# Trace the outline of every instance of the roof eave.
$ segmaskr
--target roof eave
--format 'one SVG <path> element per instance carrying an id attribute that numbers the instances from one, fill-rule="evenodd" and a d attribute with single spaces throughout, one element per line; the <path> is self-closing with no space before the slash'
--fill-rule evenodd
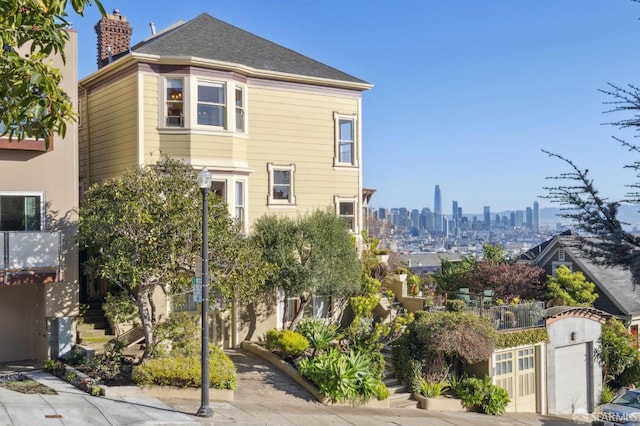
<path id="1" fill-rule="evenodd" d="M 140 61 L 171 65 L 184 64 L 199 66 L 240 73 L 249 77 L 263 78 L 300 83 L 326 86 L 342 88 L 363 91 L 372 88 L 372 84 L 364 82 L 357 82 L 316 77 L 273 71 L 257 69 L 245 65 L 189 56 L 165 56 L 145 54 L 132 52 L 132 56 L 139 58 Z"/>

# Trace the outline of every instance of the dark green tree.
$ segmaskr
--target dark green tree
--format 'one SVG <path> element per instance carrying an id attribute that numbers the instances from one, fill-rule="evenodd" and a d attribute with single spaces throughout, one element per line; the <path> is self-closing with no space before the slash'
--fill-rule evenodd
<path id="1" fill-rule="evenodd" d="M 121 289 L 136 303 L 148 348 L 154 345 L 154 327 L 157 321 L 153 299 L 154 292 L 159 288 L 167 293 L 184 292 L 190 289 L 196 260 L 201 252 L 201 214 L 202 202 L 194 171 L 191 167 L 180 162 L 163 157 L 157 164 L 143 166 L 126 171 L 123 175 L 92 186 L 86 193 L 79 213 L 79 245 L 88 255 L 84 265 L 86 272 L 93 277 L 104 279 Z M 226 207 L 218 197 L 209 197 L 209 257 L 211 297 L 218 297 L 225 301 L 254 301 L 260 298 L 264 290 L 264 282 L 273 268 L 263 261 L 259 249 L 239 233 L 234 220 L 229 215 Z"/>
<path id="2" fill-rule="evenodd" d="M 626 267 L 631 271 L 635 285 L 640 283 L 640 237 L 625 229 L 626 223 L 619 219 L 619 209 L 622 204 L 640 204 L 640 181 L 624 185 L 630 190 L 622 200 L 611 200 L 601 195 L 590 176 L 588 169 L 582 169 L 567 157 L 542 150 L 551 157 L 559 159 L 567 165 L 570 170 L 559 175 L 546 178 L 554 181 L 554 186 L 544 187 L 547 194 L 543 197 L 562 206 L 560 216 L 568 220 L 576 231 L 573 239 L 575 248 L 580 250 L 594 262 L 600 264 Z M 613 99 L 606 103 L 612 106 L 608 113 L 632 113 L 633 117 L 605 123 L 619 128 L 640 131 L 640 89 L 632 85 L 621 87 L 609 83 L 609 89 L 601 91 Z M 623 148 L 634 154 L 640 153 L 640 147 L 614 135 L 613 139 L 621 144 Z M 636 178 L 640 178 L 640 161 L 635 160 L 623 167 L 636 172 Z"/>
<path id="3" fill-rule="evenodd" d="M 331 296 L 338 299 L 345 299 L 358 293 L 360 289 L 361 266 L 355 246 L 353 237 L 349 232 L 344 222 L 330 210 L 317 210 L 310 214 L 296 219 L 284 217 L 265 216 L 257 220 L 253 228 L 252 239 L 262 251 L 265 261 L 277 265 L 280 271 L 268 281 L 274 289 L 282 288 L 286 298 L 298 298 L 299 302 L 290 329 L 294 329 L 297 322 L 303 317 L 305 308 L 310 304 L 312 295 Z"/>
<path id="4" fill-rule="evenodd" d="M 0 59 L 0 92 L 3 98 L 0 104 L 0 123 L 3 123 L 0 134 L 8 135 L 10 139 L 22 140 L 26 137 L 35 137 L 48 141 L 49 136 L 55 133 L 65 136 L 67 121 L 75 119 L 75 114 L 69 96 L 60 86 L 62 76 L 61 71 L 50 64 L 50 56 L 54 54 L 60 55 L 65 61 L 64 48 L 69 38 L 66 28 L 70 26 L 67 17 L 68 6 L 82 16 L 85 7 L 91 5 L 92 0 L 3 0 L 0 4 L 0 45 L 3 49 Z M 99 0 L 93 0 L 103 15 L 104 10 Z"/>

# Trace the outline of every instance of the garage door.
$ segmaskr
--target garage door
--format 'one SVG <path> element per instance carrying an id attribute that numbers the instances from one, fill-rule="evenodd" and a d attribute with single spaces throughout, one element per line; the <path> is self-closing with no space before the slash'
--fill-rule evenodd
<path id="1" fill-rule="evenodd" d="M 495 381 L 496 385 L 505 389 L 509 394 L 511 402 L 507 410 L 515 412 L 536 412 L 536 379 L 537 375 L 536 366 L 536 352 L 535 347 L 530 347 L 504 351 L 495 354 Z"/>
<path id="2" fill-rule="evenodd" d="M 591 412 L 593 401 L 588 400 L 589 390 L 591 387 L 590 379 L 591 353 L 591 348 L 588 342 L 574 345 L 556 348 L 555 351 L 555 376 L 556 413 L 561 414 L 572 414 L 578 409 L 582 409 Z"/>

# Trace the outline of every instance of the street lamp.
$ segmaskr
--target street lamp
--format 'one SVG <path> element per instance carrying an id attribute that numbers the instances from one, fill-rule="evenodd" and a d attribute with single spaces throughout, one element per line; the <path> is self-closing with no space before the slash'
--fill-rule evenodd
<path id="1" fill-rule="evenodd" d="M 208 246 L 208 205 L 207 200 L 211 185 L 212 177 L 205 166 L 197 175 L 197 180 L 202 196 L 202 281 L 201 324 L 202 337 L 201 360 L 201 405 L 196 415 L 200 417 L 212 417 L 213 411 L 209 404 L 209 344 L 208 321 L 208 257 L 209 253 Z"/>

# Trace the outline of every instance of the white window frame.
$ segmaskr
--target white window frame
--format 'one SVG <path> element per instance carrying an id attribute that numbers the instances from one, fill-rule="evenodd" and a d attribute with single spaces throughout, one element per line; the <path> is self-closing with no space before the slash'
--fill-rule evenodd
<path id="1" fill-rule="evenodd" d="M 565 261 L 566 253 L 564 249 L 559 249 L 558 252 L 558 261 L 563 262 Z"/>
<path id="2" fill-rule="evenodd" d="M 169 129 L 182 129 L 186 127 L 188 122 L 187 119 L 188 116 L 187 111 L 188 106 L 187 85 L 187 80 L 182 76 L 167 75 L 164 78 L 163 88 L 162 93 L 163 107 L 160 112 L 161 116 L 161 127 Z M 182 113 L 180 125 L 168 125 L 169 117 L 175 117 L 168 114 L 170 102 L 182 102 Z M 170 100 L 168 96 L 169 84 L 169 80 L 180 80 L 182 83 L 182 96 L 180 100 Z"/>
<path id="3" fill-rule="evenodd" d="M 334 162 L 334 166 L 343 167 L 358 167 L 358 155 L 359 151 L 358 144 L 358 124 L 357 115 L 353 114 L 351 115 L 334 112 L 334 127 L 335 143 Z M 340 124 L 341 121 L 351 121 L 352 125 L 352 140 L 350 141 L 341 139 Z M 351 143 L 351 161 L 347 162 L 341 161 L 341 146 L 345 143 Z"/>
<path id="4" fill-rule="evenodd" d="M 161 82 L 158 86 L 159 99 L 163 104 L 158 110 L 159 129 L 163 132 L 176 132 L 181 133 L 185 130 L 218 133 L 225 133 L 245 136 L 248 132 L 249 125 L 248 118 L 248 90 L 247 85 L 231 79 L 219 78 L 211 78 L 195 75 L 183 75 L 167 74 L 162 76 Z M 224 114 L 222 126 L 203 124 L 198 124 L 198 89 L 199 85 L 222 87 L 224 96 L 224 104 L 210 103 L 202 103 L 209 105 L 221 106 L 224 110 Z M 182 106 L 183 114 L 181 126 L 168 126 L 168 91 L 168 80 L 182 80 Z M 236 115 L 239 108 L 243 119 L 243 130 L 238 130 L 236 120 Z M 242 93 L 238 105 L 236 101 L 236 90 Z"/>
<path id="5" fill-rule="evenodd" d="M 359 212 L 358 197 L 340 197 L 336 196 L 334 199 L 336 216 L 341 217 L 353 217 L 353 226 L 350 230 L 351 233 L 358 234 L 359 232 Z M 340 205 L 343 203 L 348 203 L 353 204 L 353 216 L 341 215 L 340 212 Z"/>
<path id="6" fill-rule="evenodd" d="M 199 128 L 228 129 L 228 123 L 229 119 L 228 114 L 229 107 L 228 84 L 223 81 L 217 81 L 198 79 L 195 85 L 194 95 L 192 103 L 194 104 L 195 108 L 195 126 Z M 207 106 L 211 106 L 222 109 L 223 115 L 221 125 L 211 124 L 200 124 L 198 121 L 199 107 L 201 104 Z M 198 91 L 201 86 L 204 87 L 212 87 L 221 89 L 221 93 L 223 94 L 224 98 L 222 103 L 208 102 L 203 101 L 201 102 L 198 96 Z"/>
<path id="7" fill-rule="evenodd" d="M 233 120 L 234 120 L 233 127 L 237 133 L 247 133 L 247 123 L 246 104 L 247 100 L 246 91 L 246 86 L 235 84 L 233 88 L 234 109 L 234 113 Z M 238 115 L 240 115 L 242 122 L 242 128 L 238 128 Z M 237 94 L 238 90 L 241 92 L 239 100 Z M 240 100 L 240 105 L 237 101 Z"/>
<path id="8" fill-rule="evenodd" d="M 234 184 L 234 209 L 233 216 L 239 224 L 240 228 L 240 232 L 245 233 L 247 232 L 247 181 L 244 179 L 235 179 Z M 242 192 L 239 196 L 238 191 L 238 185 L 241 185 L 242 189 Z"/>
<path id="9" fill-rule="evenodd" d="M 284 206 L 295 206 L 296 202 L 295 189 L 295 164 L 285 165 L 276 165 L 268 162 L 268 173 L 269 177 L 268 182 L 269 183 L 268 190 L 268 204 L 271 206 L 277 205 Z M 288 199 L 277 199 L 273 197 L 273 191 L 275 184 L 274 175 L 276 171 L 288 171 L 290 176 L 289 187 L 289 195 Z"/>
<path id="10" fill-rule="evenodd" d="M 0 191 L 0 197 L 5 196 L 11 196 L 34 197 L 40 197 L 40 207 L 40 228 L 35 232 L 42 231 L 46 231 L 46 213 L 45 208 L 46 204 L 45 199 L 45 193 L 37 191 Z"/>

